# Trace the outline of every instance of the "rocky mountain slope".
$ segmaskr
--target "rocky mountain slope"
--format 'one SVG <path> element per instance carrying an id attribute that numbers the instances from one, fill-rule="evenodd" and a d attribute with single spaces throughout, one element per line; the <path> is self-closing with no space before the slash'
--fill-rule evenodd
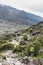
<path id="1" fill-rule="evenodd" d="M 38 23 L 37 25 L 33 25 L 31 26 L 27 29 L 23 29 L 15 32 L 16 33 L 8 34 L 7 33 L 3 35 L 6 37 L 0 38 L 0 64 L 3 65 L 43 65 L 43 22 Z"/>
<path id="2" fill-rule="evenodd" d="M 17 30 L 25 28 L 33 24 L 35 24 L 43 20 L 43 18 L 40 17 L 36 15 L 22 11 L 18 10 L 15 8 L 9 6 L 3 5 L 4 6 L 0 5 L 0 34 L 5 32 L 6 31 L 13 32 Z"/>

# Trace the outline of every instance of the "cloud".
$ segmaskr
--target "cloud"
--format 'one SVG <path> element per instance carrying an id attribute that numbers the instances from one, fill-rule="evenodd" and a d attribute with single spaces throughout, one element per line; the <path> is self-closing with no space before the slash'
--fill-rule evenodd
<path id="1" fill-rule="evenodd" d="M 15 8 L 29 12 L 35 13 L 38 15 L 42 16 L 43 18 L 43 13 L 42 15 L 43 9 L 43 0 L 0 0 L 0 4 L 3 4 L 11 6 Z M 34 12 L 34 11 L 35 11 L 36 12 Z M 41 12 L 41 13 L 40 14 L 40 12 Z"/>
<path id="2" fill-rule="evenodd" d="M 19 9 L 29 8 L 33 10 L 40 11 L 40 8 L 43 9 L 42 5 L 43 7 L 43 0 L 0 0 L 0 4 L 4 4 L 12 6 Z"/>

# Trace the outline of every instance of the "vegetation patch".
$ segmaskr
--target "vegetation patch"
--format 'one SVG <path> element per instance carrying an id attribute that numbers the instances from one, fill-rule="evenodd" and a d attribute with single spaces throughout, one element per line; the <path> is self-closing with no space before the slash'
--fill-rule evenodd
<path id="1" fill-rule="evenodd" d="M 4 43 L 6 44 L 1 44 L 0 47 L 0 52 L 4 50 L 9 50 L 13 49 L 14 46 L 13 45 L 9 43 Z"/>

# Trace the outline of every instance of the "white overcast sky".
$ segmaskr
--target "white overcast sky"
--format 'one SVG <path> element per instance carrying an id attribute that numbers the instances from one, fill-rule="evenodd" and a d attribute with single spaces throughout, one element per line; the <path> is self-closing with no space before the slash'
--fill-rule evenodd
<path id="1" fill-rule="evenodd" d="M 38 14 L 42 13 L 43 13 L 43 0 L 0 0 L 0 4 L 4 4 L 14 7 L 18 9 L 24 10 L 29 12 L 34 11 L 40 13 Z M 41 14 L 41 15 L 42 15 L 43 14 Z"/>

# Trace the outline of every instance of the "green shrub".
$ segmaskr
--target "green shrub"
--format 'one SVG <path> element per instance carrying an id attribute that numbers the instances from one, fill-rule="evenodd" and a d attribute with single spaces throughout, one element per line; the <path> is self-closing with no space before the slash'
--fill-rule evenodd
<path id="1" fill-rule="evenodd" d="M 22 52 L 22 47 L 20 45 L 16 47 L 14 47 L 13 52 L 13 53 L 18 52 Z"/>
<path id="2" fill-rule="evenodd" d="M 4 34 L 5 38 L 3 39 L 7 40 L 11 39 L 12 35 L 11 37 L 11 34 Z"/>
<path id="3" fill-rule="evenodd" d="M 0 39 L 0 44 L 2 44 L 6 43 L 6 40 Z"/>
<path id="4" fill-rule="evenodd" d="M 27 40 L 27 34 L 25 32 L 23 35 L 23 39 L 26 40 Z"/>
<path id="5" fill-rule="evenodd" d="M 20 45 L 26 45 L 25 41 L 23 40 L 21 40 L 20 43 Z"/>
<path id="6" fill-rule="evenodd" d="M 14 46 L 13 45 L 9 43 L 4 43 L 6 44 L 1 44 L 0 47 L 0 51 L 6 50 L 10 50 L 13 49 Z"/>
<path id="7" fill-rule="evenodd" d="M 29 47 L 28 45 L 25 49 L 24 55 L 29 56 Z"/>
<path id="8" fill-rule="evenodd" d="M 25 49 L 25 53 L 24 54 L 28 56 L 32 54 L 30 53 L 34 53 L 34 57 L 35 56 L 39 53 L 40 47 L 40 43 L 35 41 L 36 42 L 33 42 L 27 45 Z"/>
<path id="9" fill-rule="evenodd" d="M 29 31 L 31 34 L 33 31 L 32 27 Z"/>

